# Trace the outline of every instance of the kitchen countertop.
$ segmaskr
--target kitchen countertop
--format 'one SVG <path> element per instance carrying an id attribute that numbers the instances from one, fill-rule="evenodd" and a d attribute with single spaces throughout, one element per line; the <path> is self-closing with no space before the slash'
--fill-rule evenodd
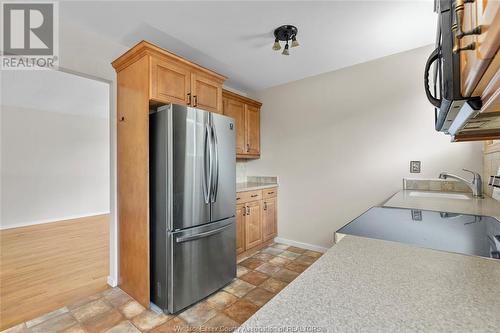
<path id="1" fill-rule="evenodd" d="M 236 186 L 236 190 L 237 192 L 241 192 L 269 188 L 278 187 L 278 184 L 274 182 L 268 182 L 270 183 L 264 182 L 243 182 L 241 183 L 237 183 Z"/>
<path id="2" fill-rule="evenodd" d="M 461 193 L 470 197 L 470 200 L 451 199 L 439 198 L 410 197 L 409 192 L 419 192 L 415 190 L 402 190 L 394 195 L 388 200 L 385 202 L 383 206 L 392 207 L 418 209 L 430 210 L 437 211 L 490 216 L 500 220 L 500 202 L 488 197 L 481 199 L 476 199 L 467 193 Z M 425 193 L 430 191 L 421 191 Z"/>
<path id="3" fill-rule="evenodd" d="M 285 326 L 295 330 L 299 328 L 307 329 L 311 332 L 362 331 L 451 331 L 469 331 L 496 332 L 500 326 L 500 289 L 497 284 L 500 273 L 500 262 L 496 260 L 426 249 L 400 243 L 346 235 L 316 262 L 250 318 L 239 330 L 243 332 L 258 328 L 276 333 Z M 500 219 L 500 203 L 490 198 L 466 200 L 409 197 L 408 191 L 397 192 L 383 206 L 422 209 L 492 216 Z"/>
<path id="4" fill-rule="evenodd" d="M 467 331 L 496 332 L 500 326 L 500 289 L 497 284 L 500 273 L 500 264 L 494 260 L 424 249 L 398 243 L 346 235 L 342 240 L 328 251 L 314 264 L 243 324 L 239 331 L 246 332 L 258 328 L 277 328 L 270 332 L 279 332 L 278 328 L 286 326 L 294 329 L 307 327 L 328 332 L 340 331 L 344 332 L 363 331 L 367 332 L 434 331 Z"/>

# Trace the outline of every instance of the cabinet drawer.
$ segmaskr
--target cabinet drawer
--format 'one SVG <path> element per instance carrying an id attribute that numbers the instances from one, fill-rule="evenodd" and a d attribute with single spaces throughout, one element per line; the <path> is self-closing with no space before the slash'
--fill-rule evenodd
<path id="1" fill-rule="evenodd" d="M 271 188 L 263 189 L 262 192 L 262 196 L 264 199 L 268 198 L 272 198 L 277 196 L 278 189 L 276 186 L 275 188 Z"/>
<path id="2" fill-rule="evenodd" d="M 262 190 L 256 190 L 254 191 L 238 192 L 236 198 L 236 202 L 237 204 L 260 200 L 262 199 Z"/>

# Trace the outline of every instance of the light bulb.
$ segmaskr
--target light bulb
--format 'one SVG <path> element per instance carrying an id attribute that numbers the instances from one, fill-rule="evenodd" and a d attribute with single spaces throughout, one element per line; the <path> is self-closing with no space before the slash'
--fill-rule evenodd
<path id="1" fill-rule="evenodd" d="M 281 49 L 281 46 L 278 40 L 279 39 L 275 39 L 275 41 L 272 48 L 273 50 L 277 51 Z"/>
<path id="2" fill-rule="evenodd" d="M 288 42 L 287 42 L 283 50 L 282 55 L 284 55 L 288 56 L 289 54 L 289 47 Z"/>
<path id="3" fill-rule="evenodd" d="M 296 47 L 300 45 L 296 39 L 295 35 L 294 37 L 293 35 L 292 40 L 291 47 Z"/>

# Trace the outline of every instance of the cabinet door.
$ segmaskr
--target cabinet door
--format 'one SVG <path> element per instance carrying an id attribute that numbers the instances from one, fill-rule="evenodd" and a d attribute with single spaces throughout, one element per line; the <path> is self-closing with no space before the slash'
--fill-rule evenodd
<path id="1" fill-rule="evenodd" d="M 247 105 L 246 112 L 246 142 L 247 146 L 246 153 L 253 155 L 260 155 L 260 109 L 253 106 Z"/>
<path id="2" fill-rule="evenodd" d="M 153 58 L 151 60 L 151 99 L 161 102 L 189 105 L 191 98 L 190 94 L 191 84 L 191 73 L 189 68 L 183 66 Z"/>
<path id="3" fill-rule="evenodd" d="M 236 253 L 239 254 L 245 251 L 245 212 L 246 208 L 244 204 L 238 204 L 240 205 L 236 205 Z"/>
<path id="4" fill-rule="evenodd" d="M 262 220 L 261 201 L 255 201 L 246 204 L 245 229 L 245 247 L 247 250 L 262 243 Z"/>
<path id="5" fill-rule="evenodd" d="M 236 154 L 244 154 L 246 149 L 245 136 L 245 104 L 239 101 L 233 100 L 228 98 L 224 98 L 223 101 L 224 109 L 223 114 L 233 118 L 235 122 L 236 132 Z"/>
<path id="6" fill-rule="evenodd" d="M 191 91 L 193 99 L 192 106 L 211 112 L 222 113 L 223 110 L 222 105 L 222 83 L 218 82 L 203 75 L 199 73 L 194 72 L 191 76 Z"/>
<path id="7" fill-rule="evenodd" d="M 271 198 L 264 199 L 263 206 L 263 215 L 262 213 L 263 219 L 262 223 L 263 235 L 263 241 L 269 240 L 273 238 L 277 235 L 277 212 L 276 197 Z"/>

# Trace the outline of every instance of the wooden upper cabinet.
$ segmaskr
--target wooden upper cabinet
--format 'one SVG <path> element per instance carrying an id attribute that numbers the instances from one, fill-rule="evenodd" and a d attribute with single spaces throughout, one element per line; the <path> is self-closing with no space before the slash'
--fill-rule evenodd
<path id="1" fill-rule="evenodd" d="M 162 102 L 188 105 L 190 102 L 191 80 L 191 72 L 189 67 L 180 65 L 167 61 L 163 61 L 157 58 L 151 58 L 151 94 L 150 98 L 158 102 Z"/>
<path id="2" fill-rule="evenodd" d="M 487 85 L 483 77 L 487 71 L 495 73 L 498 69 L 498 63 L 494 70 L 488 69 L 499 47 L 500 41 L 500 1 L 476 0 L 472 3 L 466 3 L 464 9 L 464 15 L 462 27 L 462 31 L 469 31 L 481 25 L 481 34 L 465 36 L 460 39 L 460 48 L 475 43 L 475 50 L 463 51 L 460 52 L 460 66 L 461 92 L 463 96 L 481 96 L 484 89 Z M 479 81 L 483 81 L 482 85 Z"/>
<path id="3" fill-rule="evenodd" d="M 224 109 L 224 114 L 234 119 L 235 128 L 236 132 L 236 154 L 238 155 L 246 153 L 245 122 L 245 105 L 242 101 L 226 98 L 223 99 Z"/>
<path id="4" fill-rule="evenodd" d="M 260 155 L 260 109 L 249 105 L 247 105 L 246 116 L 246 124 L 247 146 L 246 152 L 251 155 Z"/>
<path id="5" fill-rule="evenodd" d="M 224 114 L 231 117 L 235 120 L 236 132 L 236 150 L 237 158 L 260 158 L 260 111 L 261 103 L 243 96 L 238 95 L 229 91 L 223 90 L 223 102 Z"/>
<path id="6" fill-rule="evenodd" d="M 222 101 L 222 82 L 218 81 L 199 73 L 191 73 L 191 84 L 192 102 L 192 106 L 197 107 L 204 110 L 212 112 L 221 113 L 223 112 Z"/>

